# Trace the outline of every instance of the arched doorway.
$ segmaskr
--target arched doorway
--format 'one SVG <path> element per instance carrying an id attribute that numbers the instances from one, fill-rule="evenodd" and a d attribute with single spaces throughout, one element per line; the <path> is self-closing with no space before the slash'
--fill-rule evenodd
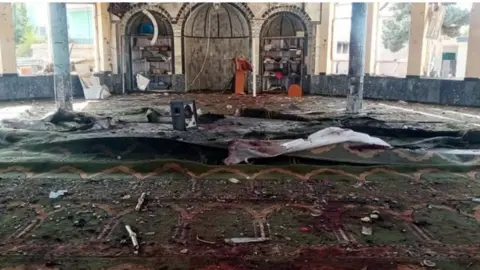
<path id="1" fill-rule="evenodd" d="M 149 79 L 148 89 L 153 90 L 170 89 L 172 81 L 172 75 L 174 72 L 174 61 L 173 30 L 169 20 L 159 13 L 153 10 L 145 9 L 149 12 L 138 11 L 126 22 L 124 46 L 125 57 L 126 89 L 131 90 L 137 90 L 137 73 Z"/>
<path id="2" fill-rule="evenodd" d="M 182 29 L 183 43 L 184 68 L 186 79 L 186 88 L 189 90 L 224 90 L 229 84 L 233 76 L 233 66 L 232 59 L 237 56 L 242 55 L 248 57 L 250 52 L 250 29 L 249 24 L 246 18 L 238 8 L 231 4 L 225 3 L 204 3 L 194 7 L 185 22 Z"/>
<path id="3" fill-rule="evenodd" d="M 308 32 L 305 24 L 300 17 L 293 13 L 287 11 L 283 11 L 271 15 L 265 22 L 262 27 L 260 34 L 260 50 L 262 87 L 263 90 L 281 89 L 286 90 L 293 84 L 299 84 L 303 89 L 307 72 L 308 54 Z"/>

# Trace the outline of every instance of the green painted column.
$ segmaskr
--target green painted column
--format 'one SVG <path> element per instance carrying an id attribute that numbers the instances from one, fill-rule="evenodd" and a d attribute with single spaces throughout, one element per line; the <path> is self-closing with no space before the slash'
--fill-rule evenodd
<path id="1" fill-rule="evenodd" d="M 69 46 L 68 41 L 68 30 L 66 6 L 66 3 L 49 3 L 50 23 L 50 32 L 51 34 L 50 39 L 53 57 L 54 71 L 54 88 L 56 105 L 57 109 L 62 109 L 72 111 L 73 109 L 72 105 L 73 95 L 70 68 Z"/>
<path id="2" fill-rule="evenodd" d="M 352 12 L 351 23 L 350 38 L 349 61 L 349 68 L 348 72 L 349 80 L 349 93 L 347 97 L 347 104 L 346 113 L 358 113 L 362 110 L 363 94 L 364 73 L 365 65 L 365 49 L 366 39 L 367 5 L 366 3 L 352 3 Z"/>

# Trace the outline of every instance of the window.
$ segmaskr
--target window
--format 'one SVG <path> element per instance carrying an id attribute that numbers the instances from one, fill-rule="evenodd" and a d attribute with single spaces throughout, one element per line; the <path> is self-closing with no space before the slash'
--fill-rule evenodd
<path id="1" fill-rule="evenodd" d="M 349 42 L 337 42 L 337 54 L 348 54 L 349 52 Z"/>

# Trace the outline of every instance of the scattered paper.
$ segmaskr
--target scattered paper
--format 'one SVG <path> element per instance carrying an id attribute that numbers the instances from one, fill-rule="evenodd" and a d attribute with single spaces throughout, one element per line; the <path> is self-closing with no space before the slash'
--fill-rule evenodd
<path id="1" fill-rule="evenodd" d="M 68 191 L 69 190 L 59 190 L 57 191 L 51 191 L 49 195 L 49 198 L 52 199 L 56 199 L 65 195 Z"/>
<path id="2" fill-rule="evenodd" d="M 369 236 L 372 235 L 372 228 L 370 227 L 363 226 L 362 229 L 362 234 L 365 235 Z"/>
<path id="3" fill-rule="evenodd" d="M 230 182 L 236 184 L 240 182 L 238 179 L 234 178 L 231 178 L 227 180 Z"/>

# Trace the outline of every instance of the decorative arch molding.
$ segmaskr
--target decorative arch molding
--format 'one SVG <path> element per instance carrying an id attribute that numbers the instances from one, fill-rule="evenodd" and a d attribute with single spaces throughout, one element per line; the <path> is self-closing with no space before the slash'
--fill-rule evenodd
<path id="1" fill-rule="evenodd" d="M 308 36 L 311 37 L 313 32 L 313 30 L 312 21 L 310 17 L 304 10 L 299 7 L 295 5 L 282 5 L 278 6 L 272 7 L 266 10 L 262 15 L 262 19 L 266 20 L 277 13 L 284 12 L 288 12 L 294 14 L 299 17 L 304 24 L 308 33 Z"/>
<path id="2" fill-rule="evenodd" d="M 308 42 L 307 51 L 308 56 L 307 69 L 307 75 L 313 74 L 315 63 L 314 61 L 316 57 L 315 54 L 315 49 L 314 26 L 316 23 L 312 21 L 309 15 L 302 9 L 298 6 L 294 5 L 278 5 L 280 6 L 275 6 L 268 9 L 261 15 L 262 21 L 262 25 L 258 31 L 258 36 L 260 36 L 264 26 L 270 18 L 274 15 L 278 13 L 286 12 L 291 13 L 297 16 L 301 20 L 304 25 L 306 29 L 307 35 L 307 44 Z"/>
<path id="3" fill-rule="evenodd" d="M 136 4 L 132 6 L 131 7 L 127 12 L 125 12 L 121 18 L 120 27 L 120 31 L 121 35 L 125 35 L 126 33 L 126 29 L 131 18 L 135 15 L 143 10 L 153 11 L 159 14 L 163 17 L 168 20 L 169 23 L 171 28 L 173 29 L 172 24 L 172 18 L 168 12 L 160 6 L 158 5 L 153 5 L 142 3 L 138 4 Z"/>
<path id="4" fill-rule="evenodd" d="M 187 19 L 193 10 L 198 7 L 205 3 L 195 3 L 197 4 L 184 3 L 181 7 L 175 19 L 174 20 L 176 24 L 181 25 L 183 30 L 183 28 L 184 24 Z M 228 2 L 223 4 L 229 4 L 233 6 L 239 10 L 243 15 L 246 19 L 250 25 L 250 21 L 254 18 L 254 14 L 248 6 L 247 3 L 231 3 Z"/>

